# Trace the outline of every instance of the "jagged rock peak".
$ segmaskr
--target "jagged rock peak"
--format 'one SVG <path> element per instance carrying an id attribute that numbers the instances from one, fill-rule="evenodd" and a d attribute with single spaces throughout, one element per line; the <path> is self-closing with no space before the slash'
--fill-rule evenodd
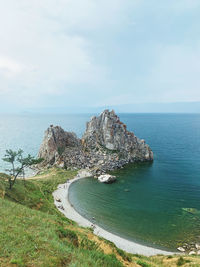
<path id="1" fill-rule="evenodd" d="M 127 148 L 128 143 L 128 139 L 133 138 L 134 138 L 134 134 L 127 131 L 126 126 L 125 124 L 120 121 L 119 117 L 115 114 L 114 110 L 110 111 L 106 110 L 101 113 L 99 117 L 92 117 L 90 122 L 87 123 L 87 126 L 85 134 L 84 134 L 82 139 L 84 144 L 86 144 L 90 146 L 90 147 L 94 147 L 99 145 L 104 147 L 110 150 L 126 150 Z"/>
<path id="2" fill-rule="evenodd" d="M 45 159 L 46 162 L 50 163 L 54 163 L 55 161 L 55 157 L 61 155 L 67 147 L 79 146 L 80 145 L 80 141 L 77 137 L 75 133 L 71 132 L 67 132 L 63 130 L 60 126 L 56 126 L 50 125 L 50 126 L 45 132 L 44 138 L 39 151 L 38 157 Z"/>
<path id="3" fill-rule="evenodd" d="M 119 117 L 116 115 L 114 111 L 104 110 L 99 116 L 95 116 L 87 123 L 86 130 L 81 140 L 73 133 L 64 131 L 61 127 L 52 125 L 46 130 L 44 138 L 40 148 L 39 155 L 37 156 L 44 158 L 43 165 L 52 166 L 52 165 L 69 167 L 81 169 L 87 168 L 91 170 L 97 170 L 94 172 L 104 173 L 108 170 L 119 168 L 130 162 L 145 161 L 153 161 L 153 153 L 150 148 L 145 142 L 145 141 L 138 138 L 133 133 L 128 131 L 126 125 L 120 121 Z"/>
<path id="4" fill-rule="evenodd" d="M 120 121 L 119 117 L 115 114 L 114 110 L 110 111 L 106 110 L 101 113 L 99 117 L 92 117 L 90 122 L 87 123 L 87 128 L 85 133 L 82 139 L 82 143 L 86 146 L 91 148 L 100 147 L 106 148 L 106 149 L 120 152 L 129 153 L 129 157 L 135 158 L 135 160 L 153 160 L 153 153 L 147 144 L 146 145 L 144 140 L 141 140 L 134 135 L 134 133 L 128 131 L 126 125 Z"/>

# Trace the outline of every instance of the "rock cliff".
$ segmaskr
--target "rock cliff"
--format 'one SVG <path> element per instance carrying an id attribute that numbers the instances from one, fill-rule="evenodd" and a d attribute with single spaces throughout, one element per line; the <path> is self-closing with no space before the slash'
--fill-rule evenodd
<path id="1" fill-rule="evenodd" d="M 95 173 L 103 173 L 107 171 L 122 167 L 124 165 L 130 162 L 147 161 L 153 161 L 153 153 L 150 148 L 145 142 L 145 141 L 138 138 L 133 133 L 128 131 L 125 124 L 121 122 L 118 116 L 112 111 L 105 110 L 97 117 L 92 117 L 90 122 L 87 123 L 86 130 L 81 140 L 73 133 L 64 131 L 60 126 L 50 126 L 45 133 L 44 139 L 40 148 L 39 155 L 37 156 L 44 158 L 43 164 L 52 166 L 55 165 L 68 168 L 89 168 Z"/>

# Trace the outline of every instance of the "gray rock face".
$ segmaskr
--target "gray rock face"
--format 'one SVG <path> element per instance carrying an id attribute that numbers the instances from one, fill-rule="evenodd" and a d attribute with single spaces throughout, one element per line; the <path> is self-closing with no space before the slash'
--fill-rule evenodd
<path id="1" fill-rule="evenodd" d="M 119 117 L 115 113 L 114 111 L 109 112 L 109 110 L 105 110 L 99 117 L 92 117 L 91 121 L 87 124 L 87 128 L 85 134 L 83 135 L 82 142 L 88 149 L 95 149 L 103 148 L 109 150 L 113 152 L 119 153 L 129 160 L 140 161 L 149 160 L 153 160 L 153 154 L 151 150 L 148 145 L 146 145 L 144 140 L 141 140 L 134 135 L 134 133 L 128 131 L 126 125 L 120 121 Z"/>
<path id="2" fill-rule="evenodd" d="M 55 160 L 60 157 L 67 147 L 76 147 L 80 146 L 80 140 L 75 136 L 77 135 L 71 132 L 65 132 L 61 127 L 52 125 L 45 131 L 45 135 L 41 146 L 39 152 L 38 157 L 43 158 L 44 158 L 45 162 L 50 164 L 54 164 Z"/>
<path id="3" fill-rule="evenodd" d="M 83 139 L 78 139 L 74 133 L 66 132 L 59 126 L 50 126 L 45 133 L 45 136 L 39 152 L 38 156 L 44 158 L 43 164 L 53 166 L 53 165 L 60 166 L 64 166 L 68 168 L 73 168 L 82 169 L 87 168 L 91 170 L 96 174 L 100 174 L 104 173 L 108 170 L 119 168 L 130 162 L 147 161 L 153 161 L 153 153 L 150 148 L 145 142 L 145 141 L 138 138 L 131 132 L 126 129 L 126 125 L 122 123 L 114 111 L 105 110 L 105 111 L 101 113 L 99 117 L 94 117 L 87 124 L 86 130 L 82 138 Z"/>

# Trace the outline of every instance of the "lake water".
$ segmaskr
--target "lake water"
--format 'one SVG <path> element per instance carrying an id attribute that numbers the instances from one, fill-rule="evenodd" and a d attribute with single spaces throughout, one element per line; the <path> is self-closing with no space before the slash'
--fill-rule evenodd
<path id="1" fill-rule="evenodd" d="M 73 183 L 70 189 L 70 200 L 76 209 L 84 216 L 89 219 L 95 216 L 95 222 L 104 228 L 123 237 L 145 244 L 173 249 L 183 242 L 199 240 L 200 236 L 200 114 L 120 114 L 121 120 L 127 124 L 129 130 L 133 131 L 139 137 L 146 140 L 153 150 L 155 159 L 153 163 L 134 164 L 114 172 L 118 179 L 116 183 L 108 185 L 98 183 L 95 179 L 89 178 Z M 45 131 L 49 124 L 60 125 L 66 130 L 76 132 L 80 138 L 85 129 L 85 124 L 89 119 L 91 114 L 84 115 L 0 115 L 0 158 L 1 160 L 7 148 L 16 149 L 22 148 L 25 152 L 36 156 Z M 0 172 L 6 168 L 5 162 L 0 160 Z"/>
<path id="2" fill-rule="evenodd" d="M 118 179 L 116 183 L 109 185 L 101 184 L 97 181 L 91 178 L 78 181 L 71 186 L 70 191 L 70 200 L 78 211 L 87 218 L 95 217 L 96 223 L 106 229 L 128 239 L 144 244 L 171 249 L 175 248 L 184 242 L 199 241 L 200 231 L 200 115 L 176 114 L 122 114 L 121 118 L 138 137 L 144 138 L 153 150 L 155 159 L 153 163 L 135 164 L 129 166 L 121 170 L 114 172 Z"/>
<path id="3" fill-rule="evenodd" d="M 34 156 L 37 156 L 39 149 L 41 143 L 44 136 L 44 132 L 51 124 L 60 126 L 67 131 L 72 131 L 76 133 L 80 137 L 85 129 L 86 121 L 90 120 L 91 114 L 77 115 L 26 115 L 8 115 L 0 114 L 0 171 L 4 170 L 6 166 L 5 162 L 1 160 L 5 154 L 5 150 L 10 148 L 17 151 L 20 147 L 25 153 L 29 153 Z"/>

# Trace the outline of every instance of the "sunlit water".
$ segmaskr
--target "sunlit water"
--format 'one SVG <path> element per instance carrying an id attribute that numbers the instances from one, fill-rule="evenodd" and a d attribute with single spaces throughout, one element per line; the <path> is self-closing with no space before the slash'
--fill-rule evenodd
<path id="1" fill-rule="evenodd" d="M 153 150 L 155 159 L 152 164 L 148 163 L 130 165 L 123 169 L 114 172 L 118 179 L 116 183 L 109 185 L 101 184 L 91 178 L 78 181 L 70 186 L 70 200 L 74 206 L 81 214 L 90 219 L 95 216 L 95 222 L 106 229 L 126 238 L 142 243 L 161 247 L 174 248 L 180 243 L 199 239 L 200 233 L 200 115 L 190 114 L 121 114 L 120 119 L 127 124 L 129 130 L 133 131 L 139 138 L 144 138 Z M 17 149 L 21 148 L 27 153 L 36 156 L 45 131 L 49 124 L 60 125 L 66 130 L 76 132 L 80 137 L 85 129 L 85 124 L 91 115 L 0 115 L 0 158 L 4 156 L 6 148 Z M 7 168 L 4 162 L 0 159 L 0 172 Z"/>

